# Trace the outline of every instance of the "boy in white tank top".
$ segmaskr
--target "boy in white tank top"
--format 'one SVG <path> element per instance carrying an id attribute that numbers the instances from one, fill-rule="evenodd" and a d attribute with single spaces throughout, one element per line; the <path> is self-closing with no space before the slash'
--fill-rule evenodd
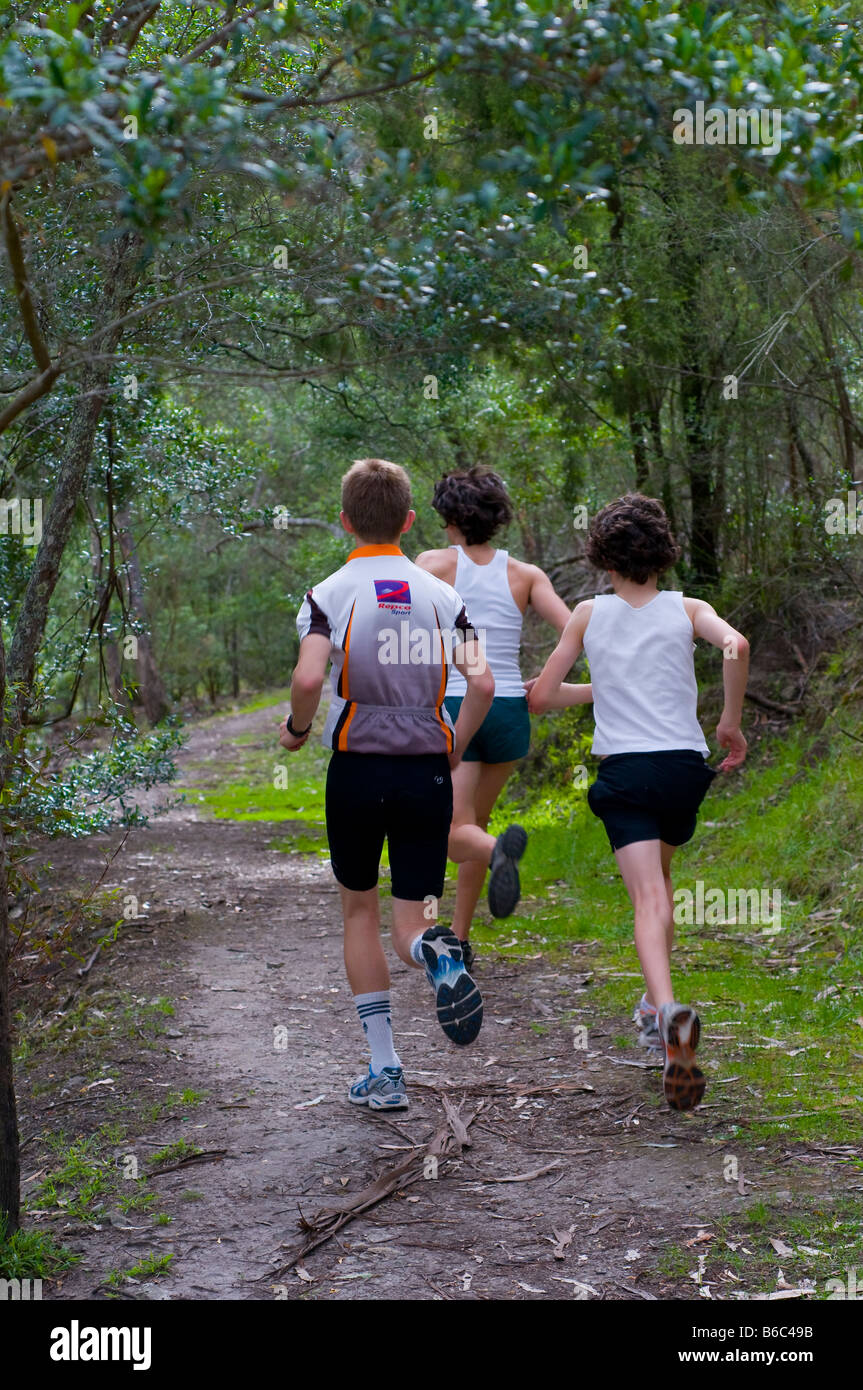
<path id="1" fill-rule="evenodd" d="M 636 945 L 647 989 L 635 1012 L 644 1041 L 664 1051 L 664 1092 L 673 1109 L 690 1109 L 700 1101 L 706 1083 L 694 1060 L 701 1024 L 693 1008 L 675 1002 L 669 968 L 673 937 L 673 889 L 669 870 L 675 848 L 693 837 L 698 807 L 716 771 L 704 761 L 708 748 L 697 718 L 697 691 L 693 660 L 695 636 L 723 649 L 725 704 L 716 732 L 719 744 L 729 752 L 717 771 L 725 772 L 742 765 L 747 747 L 740 725 L 748 672 L 748 642 L 705 601 L 658 589 L 657 580 L 680 556 L 659 501 L 630 493 L 605 506 L 591 522 L 586 558 L 609 574 L 614 592 L 577 604 L 554 653 L 529 691 L 530 709 L 536 713 L 574 703 L 581 688 L 562 683 L 583 649 L 589 660 L 596 728 L 592 751 L 601 757 L 599 772 L 587 795 L 592 812 L 602 819 L 634 909 Z"/>
<path id="2" fill-rule="evenodd" d="M 445 523 L 450 547 L 421 553 L 416 564 L 453 586 L 463 598 L 484 648 L 496 685 L 491 709 L 472 739 L 453 778 L 454 808 L 448 855 L 459 867 L 452 931 L 463 942 L 464 957 L 470 969 L 474 958 L 469 936 L 473 915 L 488 871 L 488 902 L 492 917 L 503 918 L 513 913 L 520 897 L 519 863 L 528 839 L 522 826 L 510 825 L 496 838 L 487 829 L 492 811 L 516 765 L 529 752 L 530 720 L 519 663 L 522 622 L 528 606 L 561 634 L 569 618 L 568 609 L 541 568 L 519 561 L 490 542 L 513 517 L 512 505 L 503 480 L 489 468 L 476 466 L 445 475 L 437 484 L 432 504 Z M 459 672 L 450 668 L 445 705 L 451 719 L 457 720 L 466 686 Z M 581 686 L 580 699 L 591 699 L 590 686 Z"/>

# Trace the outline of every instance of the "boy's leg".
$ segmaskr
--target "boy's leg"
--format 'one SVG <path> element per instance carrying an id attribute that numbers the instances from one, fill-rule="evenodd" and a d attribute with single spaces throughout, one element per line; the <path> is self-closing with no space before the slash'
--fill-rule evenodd
<path id="1" fill-rule="evenodd" d="M 326 796 L 327 827 L 332 866 L 339 887 L 344 921 L 344 955 L 346 971 L 360 1022 L 372 1056 L 368 1075 L 358 1079 L 349 1087 L 348 1098 L 353 1104 L 379 1109 L 404 1109 L 408 1105 L 400 1061 L 393 1044 L 388 968 L 380 937 L 380 906 L 376 883 L 384 837 L 377 792 L 380 774 L 376 759 L 358 760 L 356 755 L 333 753 L 328 770 Z"/>
<path id="2" fill-rule="evenodd" d="M 453 821 L 448 842 L 448 857 L 457 864 L 472 863 L 475 871 L 466 878 L 472 892 L 488 866 L 491 871 L 488 888 L 488 901 L 491 914 L 497 918 L 507 917 L 516 909 L 521 893 L 518 865 L 527 845 L 527 835 L 521 826 L 511 825 L 498 837 L 491 836 L 478 820 L 484 815 L 486 824 L 496 799 L 515 765 L 514 761 L 490 764 L 472 761 L 458 765 L 454 779 L 454 795 L 458 794 L 458 801 L 454 802 Z M 470 919 L 466 911 L 469 900 L 465 899 L 459 917 L 459 924 L 466 937 Z M 463 776 L 457 790 L 455 782 L 460 772 Z M 478 890 L 471 905 L 471 914 L 479 894 Z"/>
<path id="3" fill-rule="evenodd" d="M 423 967 L 434 990 L 437 1018 L 447 1038 L 465 1046 L 477 1037 L 482 1023 L 482 998 L 464 964 L 461 944 L 449 929 L 435 925 L 443 891 L 453 807 L 451 772 L 446 754 L 391 761 L 392 790 L 386 805 L 387 830 L 393 901 L 392 945 L 402 960 Z"/>
<path id="4" fill-rule="evenodd" d="M 353 891 L 339 885 L 344 919 L 344 958 L 349 984 L 354 995 L 390 989 L 390 975 L 380 936 L 380 905 L 377 887 L 364 892 Z"/>
<path id="5" fill-rule="evenodd" d="M 670 891 L 670 864 L 673 847 L 656 839 L 635 842 L 616 851 L 615 856 L 635 910 L 635 941 L 647 988 L 647 997 L 656 1007 L 658 1029 L 664 1052 L 663 1087 L 667 1103 L 675 1109 L 689 1110 L 700 1102 L 705 1088 L 704 1076 L 696 1064 L 695 1052 L 700 1037 L 700 1022 L 694 1008 L 674 1003 L 670 972 L 670 953 L 673 936 L 673 902 Z"/>
<path id="6" fill-rule="evenodd" d="M 435 925 L 437 902 L 429 903 L 393 897 L 393 947 L 402 960 L 417 967 L 423 967 L 434 990 L 438 1022 L 449 1040 L 459 1045 L 467 1045 L 475 1040 L 481 1028 L 483 1016 L 482 996 L 465 964 L 462 945 L 449 928 Z"/>
<path id="7" fill-rule="evenodd" d="M 448 858 L 458 864 L 469 863 L 482 870 L 483 876 L 489 864 L 495 839 L 477 824 L 477 801 L 482 765 L 479 761 L 462 761 L 452 775 L 453 797 L 453 813 L 448 845 Z"/>
<path id="8" fill-rule="evenodd" d="M 673 932 L 672 908 L 667 885 L 669 881 L 664 871 L 660 840 L 636 841 L 614 852 L 616 860 L 634 908 L 635 920 L 635 943 L 645 980 L 648 1000 L 658 1009 L 673 1000 L 670 970 L 670 943 Z"/>
<path id="9" fill-rule="evenodd" d="M 660 841 L 661 862 L 664 884 L 669 906 L 669 912 L 667 930 L 667 943 L 669 962 L 672 953 L 674 938 L 674 914 L 673 884 L 671 877 L 671 861 L 677 847 Z M 648 1002 L 655 1003 L 651 998 Z"/>
<path id="10" fill-rule="evenodd" d="M 382 1108 L 403 1108 L 407 1103 L 401 1078 L 397 1087 L 385 1080 L 373 1085 L 372 1078 L 381 1076 L 385 1068 L 400 1070 L 402 1062 L 394 1048 L 390 994 L 390 975 L 380 936 L 380 908 L 377 888 L 362 892 L 349 890 L 340 885 L 344 922 L 344 955 L 347 975 L 362 1028 L 371 1052 L 370 1077 L 358 1080 L 349 1091 L 349 1098 L 356 1103 L 384 1104 Z"/>
<path id="11" fill-rule="evenodd" d="M 467 940 L 475 909 L 480 896 L 496 838 L 487 833 L 488 822 L 495 804 L 516 765 L 515 760 L 501 763 L 470 762 L 460 764 L 453 775 L 454 809 L 448 856 L 459 864 L 456 902 L 452 924 L 453 933 L 461 940 Z M 488 858 L 458 861 L 459 846 L 466 842 L 459 831 L 472 824 L 485 834 L 484 845 Z"/>
<path id="12" fill-rule="evenodd" d="M 393 948 L 403 962 L 418 969 L 422 964 L 412 953 L 414 942 L 437 923 L 437 910 L 432 911 L 434 904 L 428 904 L 423 901 L 414 901 L 392 897 L 392 928 L 391 937 Z"/>

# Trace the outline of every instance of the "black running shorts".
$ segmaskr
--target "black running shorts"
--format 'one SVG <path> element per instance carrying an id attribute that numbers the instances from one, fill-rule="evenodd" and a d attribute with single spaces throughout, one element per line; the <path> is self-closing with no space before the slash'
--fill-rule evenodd
<path id="1" fill-rule="evenodd" d="M 338 882 L 350 891 L 368 891 L 377 885 L 384 841 L 388 845 L 393 897 L 419 902 L 428 897 L 442 898 L 453 806 L 451 774 L 446 753 L 411 756 L 334 752 L 329 763 L 326 788 L 326 822 L 332 868 Z"/>
<path id="2" fill-rule="evenodd" d="M 695 830 L 698 810 L 716 772 L 696 749 L 608 755 L 601 760 L 596 781 L 588 789 L 588 802 L 592 811 L 603 821 L 613 851 L 638 841 L 657 839 L 675 847 L 691 839 Z"/>

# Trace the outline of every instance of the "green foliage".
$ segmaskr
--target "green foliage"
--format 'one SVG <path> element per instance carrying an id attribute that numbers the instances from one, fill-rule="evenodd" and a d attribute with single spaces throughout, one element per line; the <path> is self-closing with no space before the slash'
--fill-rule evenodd
<path id="1" fill-rule="evenodd" d="M 30 1229 L 19 1229 L 11 1237 L 7 1237 L 5 1220 L 0 1216 L 0 1279 L 47 1279 L 73 1267 L 82 1258 L 57 1242 L 51 1234 Z"/>
<path id="2" fill-rule="evenodd" d="M 78 755 L 58 772 L 55 759 L 45 756 L 41 767 L 35 773 L 28 764 L 21 779 L 11 782 L 2 792 L 2 803 L 21 829 L 39 831 L 50 836 L 63 835 L 75 838 L 118 825 L 125 826 L 147 824 L 147 818 L 136 804 L 128 804 L 133 789 L 150 787 L 171 781 L 177 773 L 172 754 L 182 745 L 182 736 L 176 722 L 172 720 L 158 730 L 142 735 L 128 728 L 123 729 L 126 738 L 116 737 L 108 748 Z M 74 734 L 69 743 L 69 750 L 73 752 L 76 739 Z"/>

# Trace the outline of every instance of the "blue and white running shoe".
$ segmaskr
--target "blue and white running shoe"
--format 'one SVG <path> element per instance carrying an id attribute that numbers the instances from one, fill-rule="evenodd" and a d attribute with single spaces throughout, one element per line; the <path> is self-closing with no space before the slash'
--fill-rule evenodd
<path id="1" fill-rule="evenodd" d="M 360 1078 L 349 1088 L 348 1099 L 352 1104 L 365 1105 L 376 1110 L 405 1109 L 409 1108 L 402 1068 L 384 1067 L 380 1073 L 374 1074 L 369 1066 L 368 1075 Z"/>
<path id="2" fill-rule="evenodd" d="M 446 1036 L 455 1044 L 464 1045 L 472 1043 L 479 1034 L 483 1017 L 483 1003 L 481 993 L 465 967 L 461 942 L 448 927 L 436 926 L 426 931 L 422 937 L 422 950 L 428 979 L 435 991 L 438 1020 Z"/>
<path id="3" fill-rule="evenodd" d="M 639 1041 L 642 1046 L 664 1053 L 664 1046 L 660 1035 L 658 1021 L 658 1012 L 655 1007 L 649 1004 L 645 993 L 635 1008 L 633 1019 L 639 1030 Z"/>

